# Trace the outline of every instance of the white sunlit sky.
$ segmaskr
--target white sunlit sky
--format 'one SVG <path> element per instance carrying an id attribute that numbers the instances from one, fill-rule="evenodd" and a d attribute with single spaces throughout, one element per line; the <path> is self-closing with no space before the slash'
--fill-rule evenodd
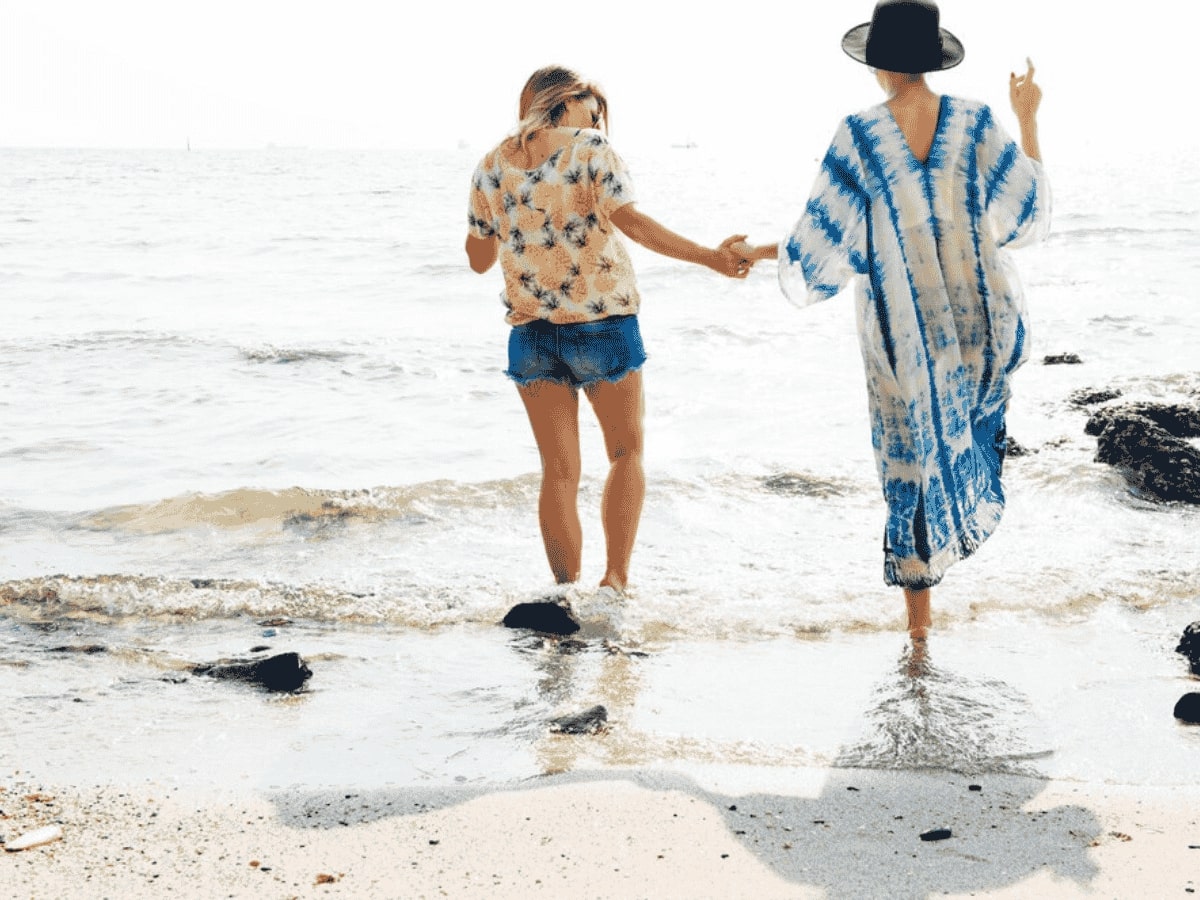
<path id="1" fill-rule="evenodd" d="M 609 93 L 613 141 L 626 151 L 684 141 L 751 152 L 815 131 L 824 143 L 841 116 L 882 98 L 868 71 L 842 54 L 839 38 L 847 29 L 870 18 L 872 2 L 663 3 L 628 0 L 566 4 L 333 0 L 0 0 L 0 147 L 143 147 L 254 148 L 271 144 L 319 148 L 486 147 L 513 126 L 518 91 L 531 70 L 552 62 L 567 65 L 598 81 Z M 1046 94 L 1040 118 L 1046 158 L 1101 148 L 1119 154 L 1158 143 L 1178 118 L 1176 97 L 1189 90 L 1195 67 L 1173 37 L 1189 29 L 1182 0 L 1149 0 L 1133 6 L 1083 5 L 1052 0 L 944 0 L 941 22 L 966 45 L 966 60 L 958 69 L 931 78 L 933 89 L 988 101 L 999 109 L 1010 132 L 1017 131 L 1007 103 L 1008 75 L 1032 56 Z"/>

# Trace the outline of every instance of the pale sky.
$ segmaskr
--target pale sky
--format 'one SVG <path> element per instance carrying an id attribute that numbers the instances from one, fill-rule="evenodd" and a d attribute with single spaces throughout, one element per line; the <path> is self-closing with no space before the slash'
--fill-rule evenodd
<path id="1" fill-rule="evenodd" d="M 841 116 L 882 99 L 868 71 L 840 51 L 841 34 L 871 16 L 872 0 L 826 2 L 680 3 L 628 0 L 545 5 L 442 0 L 413 12 L 399 0 L 205 0 L 0 0 L 0 146 L 213 147 L 261 147 L 269 143 L 318 147 L 484 146 L 498 141 L 514 123 L 518 90 L 531 71 L 550 62 L 568 65 L 599 82 L 610 96 L 613 143 L 626 150 L 692 140 L 704 146 L 762 148 L 814 130 L 825 139 Z M 1105 147 L 1121 153 L 1159 139 L 1159 131 L 1193 77 L 1194 66 L 1163 39 L 1184 29 L 1185 3 L 1157 0 L 1110 8 L 1051 0 L 943 0 L 942 24 L 964 41 L 967 59 L 956 70 L 930 78 L 933 89 L 991 102 L 1011 132 L 1017 129 L 1007 103 L 1007 75 L 1032 56 L 1046 95 L 1040 120 L 1045 154 Z M 754 13 L 746 22 L 732 14 L 739 9 Z"/>

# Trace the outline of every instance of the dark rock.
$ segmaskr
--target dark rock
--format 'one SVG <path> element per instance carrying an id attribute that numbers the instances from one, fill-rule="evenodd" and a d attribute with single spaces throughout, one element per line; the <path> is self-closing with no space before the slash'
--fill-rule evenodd
<path id="1" fill-rule="evenodd" d="M 1191 692 L 1182 696 L 1175 706 L 1174 713 L 1175 718 L 1190 724 L 1200 724 L 1200 693 Z"/>
<path id="2" fill-rule="evenodd" d="M 108 648 L 102 645 L 66 645 L 49 648 L 45 651 L 51 653 L 73 653 L 85 655 L 89 655 L 107 652 Z"/>
<path id="3" fill-rule="evenodd" d="M 258 660 L 227 660 L 193 667 L 192 673 L 225 680 L 233 680 L 257 684 L 271 691 L 288 692 L 298 690 L 311 675 L 311 671 L 297 653 L 289 652 Z"/>
<path id="4" fill-rule="evenodd" d="M 1087 423 L 1086 432 L 1098 436 L 1096 461 L 1119 467 L 1130 483 L 1154 500 L 1200 504 L 1200 451 L 1185 439 L 1200 436 L 1200 408 L 1152 403 L 1138 403 L 1105 408 L 1096 412 Z"/>
<path id="5" fill-rule="evenodd" d="M 264 652 L 270 649 L 270 645 L 258 645 L 250 648 L 249 652 L 254 653 Z"/>
<path id="6" fill-rule="evenodd" d="M 1074 353 L 1062 353 L 1064 354 L 1050 355 L 1045 356 L 1043 360 L 1043 365 L 1078 365 L 1082 363 L 1081 357 Z"/>
<path id="7" fill-rule="evenodd" d="M 567 734 L 593 734 L 602 730 L 607 722 L 607 709 L 602 705 L 597 705 L 581 713 L 559 717 L 552 720 L 549 724 L 552 732 Z"/>
<path id="8" fill-rule="evenodd" d="M 502 624 L 509 628 L 520 628 L 558 635 L 567 635 L 575 633 L 580 629 L 580 625 L 573 619 L 568 610 L 558 603 L 551 601 L 543 601 L 531 603 L 521 603 L 511 608 L 504 618 Z"/>
<path id="9" fill-rule="evenodd" d="M 1082 408 L 1110 401 L 1122 397 L 1122 391 L 1115 389 L 1100 389 L 1082 388 L 1071 392 L 1068 396 L 1068 402 L 1075 407 Z"/>
<path id="10" fill-rule="evenodd" d="M 1189 624 L 1185 627 L 1175 651 L 1187 657 L 1191 665 L 1191 672 L 1200 676 L 1200 621 Z"/>
<path id="11" fill-rule="evenodd" d="M 284 618 L 270 618 L 257 623 L 259 627 L 280 627 L 293 624 L 291 620 Z"/>
<path id="12" fill-rule="evenodd" d="M 949 839 L 952 835 L 951 829 L 934 829 L 920 834 L 920 840 L 928 842 L 933 841 L 939 841 Z"/>
<path id="13" fill-rule="evenodd" d="M 1171 404 L 1155 402 L 1131 402 L 1105 407 L 1096 411 L 1089 419 L 1084 431 L 1089 435 L 1098 436 L 1111 425 L 1137 417 L 1147 419 L 1177 438 L 1189 438 L 1200 437 L 1200 408 L 1182 404 Z"/>
<path id="14" fill-rule="evenodd" d="M 968 786 L 968 790 L 972 792 L 982 792 L 982 786 L 978 784 L 972 784 Z"/>
<path id="15" fill-rule="evenodd" d="M 191 583 L 194 588 L 201 589 L 208 589 L 215 586 L 215 581 L 212 579 L 191 579 Z"/>
<path id="16" fill-rule="evenodd" d="M 1027 448 L 1011 436 L 1007 436 L 1006 441 L 1005 458 L 1017 458 L 1029 455 L 1032 451 Z"/>

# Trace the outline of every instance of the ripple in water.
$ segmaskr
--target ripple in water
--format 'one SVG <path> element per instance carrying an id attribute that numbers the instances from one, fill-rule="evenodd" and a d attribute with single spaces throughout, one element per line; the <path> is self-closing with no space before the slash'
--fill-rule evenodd
<path id="1" fill-rule="evenodd" d="M 940 769 L 969 774 L 993 773 L 1039 775 L 1031 761 L 1050 754 L 1051 750 L 1036 745 L 1038 728 L 1027 699 L 1013 687 L 998 680 L 956 674 L 934 666 L 925 649 L 906 649 L 892 675 L 876 688 L 877 701 L 867 713 L 868 733 L 861 741 L 845 749 L 836 761 L 839 767 L 912 770 Z"/>

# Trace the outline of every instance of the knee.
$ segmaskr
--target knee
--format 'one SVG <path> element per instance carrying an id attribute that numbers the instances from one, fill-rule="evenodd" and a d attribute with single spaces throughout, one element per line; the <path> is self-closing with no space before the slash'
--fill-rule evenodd
<path id="1" fill-rule="evenodd" d="M 614 465 L 621 464 L 640 464 L 642 459 L 642 445 L 640 440 L 625 440 L 616 442 L 609 448 L 608 453 L 610 464 Z"/>
<path id="2" fill-rule="evenodd" d="M 554 458 L 552 459 L 543 459 L 543 478 L 545 482 L 564 488 L 578 487 L 581 475 L 581 461 L 562 458 Z"/>

